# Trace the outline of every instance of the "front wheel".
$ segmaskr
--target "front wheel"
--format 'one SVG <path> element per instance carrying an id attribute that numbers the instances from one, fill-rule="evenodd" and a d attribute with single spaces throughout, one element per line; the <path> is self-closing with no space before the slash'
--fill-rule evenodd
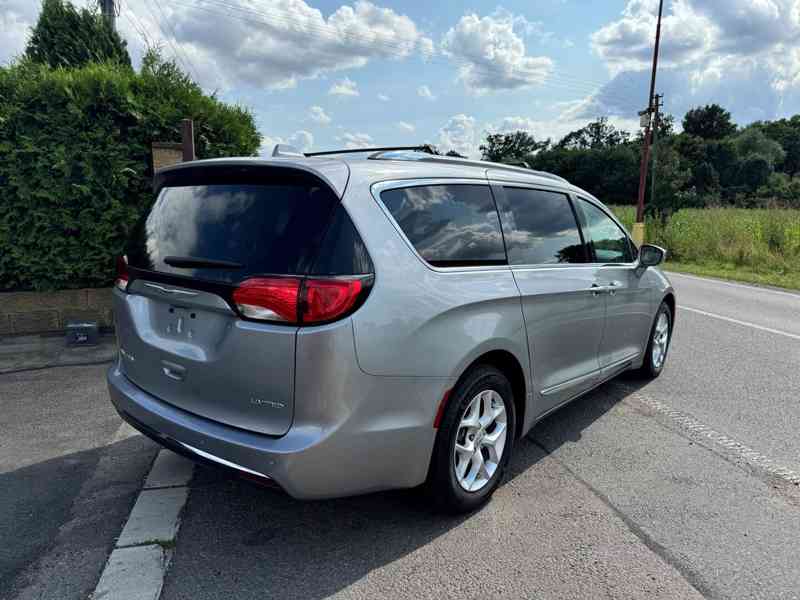
<path id="1" fill-rule="evenodd" d="M 642 366 L 640 370 L 641 374 L 650 378 L 655 378 L 660 375 L 665 365 L 671 339 L 672 329 L 672 314 L 667 304 L 663 301 L 657 313 L 651 330 L 647 348 Z"/>
<path id="2" fill-rule="evenodd" d="M 511 384 L 502 372 L 492 366 L 478 366 L 466 375 L 453 391 L 441 422 L 434 449 L 427 485 L 428 492 L 438 508 L 448 512 L 461 513 L 475 510 L 488 500 L 500 484 L 513 447 L 516 418 Z"/>

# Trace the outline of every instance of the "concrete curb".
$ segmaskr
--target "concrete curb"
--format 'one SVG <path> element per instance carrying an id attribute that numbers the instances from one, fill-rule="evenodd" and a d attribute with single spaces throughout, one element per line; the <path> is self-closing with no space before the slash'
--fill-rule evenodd
<path id="1" fill-rule="evenodd" d="M 92 596 L 92 600 L 155 600 L 159 598 L 180 525 L 180 516 L 188 496 L 188 487 L 193 471 L 192 462 L 168 450 L 161 450 L 154 461 L 143 488 L 120 535 Z"/>

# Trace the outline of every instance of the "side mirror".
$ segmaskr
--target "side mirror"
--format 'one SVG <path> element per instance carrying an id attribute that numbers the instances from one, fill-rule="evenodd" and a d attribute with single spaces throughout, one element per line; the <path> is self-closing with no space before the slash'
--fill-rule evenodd
<path id="1" fill-rule="evenodd" d="M 643 267 L 654 267 L 659 265 L 666 259 L 666 250 L 660 247 L 653 245 L 645 244 L 640 247 L 639 259 L 640 263 Z"/>

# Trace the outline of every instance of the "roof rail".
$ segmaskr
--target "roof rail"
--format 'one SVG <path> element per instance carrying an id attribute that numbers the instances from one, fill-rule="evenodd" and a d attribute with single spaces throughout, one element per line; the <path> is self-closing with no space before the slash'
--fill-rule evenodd
<path id="1" fill-rule="evenodd" d="M 369 152 L 378 153 L 392 151 L 418 151 L 433 155 L 434 154 L 434 150 L 432 146 L 427 144 L 415 146 L 373 147 L 375 148 L 357 148 L 334 150 L 315 152 L 305 153 L 306 157 L 351 153 L 360 153 Z"/>
<path id="2" fill-rule="evenodd" d="M 411 153 L 403 155 L 388 154 L 384 157 L 380 151 L 375 153 L 368 158 L 379 160 L 381 159 L 388 160 L 414 160 L 422 162 L 438 162 L 457 165 L 489 168 L 522 174 L 531 175 L 558 181 L 565 183 L 570 183 L 565 179 L 557 175 L 547 172 L 534 170 L 524 166 L 510 165 L 508 164 L 439 155 L 416 153 Z"/>

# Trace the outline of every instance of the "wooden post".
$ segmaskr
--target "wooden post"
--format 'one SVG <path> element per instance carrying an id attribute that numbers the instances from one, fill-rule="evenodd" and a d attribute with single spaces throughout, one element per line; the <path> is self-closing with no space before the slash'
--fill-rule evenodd
<path id="1" fill-rule="evenodd" d="M 196 158 L 195 153 L 193 123 L 193 119 L 182 119 L 182 137 L 183 159 L 184 162 L 192 161 Z"/>

